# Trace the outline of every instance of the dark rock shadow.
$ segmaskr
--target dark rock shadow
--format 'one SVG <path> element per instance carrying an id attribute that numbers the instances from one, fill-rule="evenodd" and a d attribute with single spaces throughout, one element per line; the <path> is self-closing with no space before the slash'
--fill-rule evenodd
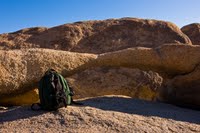
<path id="1" fill-rule="evenodd" d="M 16 106 L 14 107 L 9 107 L 9 108 L 4 110 L 0 110 L 0 124 L 4 122 L 9 122 L 21 119 L 30 118 L 36 116 L 42 115 L 43 114 L 47 112 L 41 110 L 37 111 L 35 111 L 31 110 L 30 106 Z"/>
<path id="2" fill-rule="evenodd" d="M 80 101 L 84 103 L 84 106 L 88 106 L 93 107 L 104 110 L 109 111 L 114 111 L 131 114 L 135 114 L 145 116 L 155 116 L 163 118 L 172 119 L 178 121 L 187 122 L 191 123 L 200 124 L 200 111 L 183 108 L 178 107 L 170 104 L 161 103 L 157 102 L 152 102 L 136 99 L 122 97 L 118 97 L 112 96 L 114 97 L 99 97 Z"/>

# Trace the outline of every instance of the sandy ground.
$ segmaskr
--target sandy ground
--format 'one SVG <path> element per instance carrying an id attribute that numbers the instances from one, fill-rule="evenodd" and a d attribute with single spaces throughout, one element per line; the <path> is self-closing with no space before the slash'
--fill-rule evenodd
<path id="1" fill-rule="evenodd" d="M 29 106 L 10 107 L 6 109 L 0 109 L 0 133 L 9 133 L 13 132 L 20 133 L 24 133 L 28 132 L 35 133 L 39 132 L 44 133 L 56 133 L 60 132 L 79 133 L 106 133 L 104 132 L 113 133 L 117 132 L 130 133 L 138 132 L 153 133 L 155 132 L 160 133 L 172 132 L 179 133 L 183 133 L 200 132 L 200 111 L 193 110 L 181 108 L 171 105 L 160 103 L 143 101 L 122 96 L 103 96 L 105 97 L 91 98 L 82 100 L 85 106 L 69 106 L 66 108 L 62 108 L 57 111 L 48 112 L 44 111 L 32 111 Z"/>

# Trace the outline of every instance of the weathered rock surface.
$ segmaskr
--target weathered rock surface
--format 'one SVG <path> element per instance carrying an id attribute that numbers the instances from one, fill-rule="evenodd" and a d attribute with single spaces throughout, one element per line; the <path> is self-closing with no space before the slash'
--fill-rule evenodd
<path id="1" fill-rule="evenodd" d="M 38 111 L 34 111 L 30 110 L 30 107 L 15 107 L 9 108 L 5 110 L 0 110 L 0 131 L 4 133 L 17 132 L 46 132 L 50 133 L 61 132 L 77 132 L 84 133 L 97 132 L 120 133 L 143 132 L 149 132 L 160 133 L 164 132 L 173 133 L 200 133 L 200 115 L 199 111 L 195 111 L 187 109 L 179 108 L 172 105 L 160 103 L 143 101 L 120 96 L 108 96 L 102 97 L 94 98 L 83 100 L 85 106 L 68 106 L 66 109 L 64 108 L 59 109 L 59 111 L 50 112 Z"/>
<path id="2" fill-rule="evenodd" d="M 132 68 L 138 68 L 142 70 L 152 70 L 160 73 L 164 77 L 168 80 L 165 87 L 162 87 L 159 91 L 158 99 L 178 105 L 192 107 L 196 108 L 200 108 L 199 96 L 200 92 L 199 90 L 200 84 L 199 80 L 200 74 L 199 70 L 200 60 L 200 46 L 196 45 L 192 46 L 186 45 L 164 45 L 155 49 L 149 48 L 130 48 L 123 50 L 104 54 L 100 54 L 96 60 L 96 66 L 103 64 L 104 66 L 108 66 L 113 67 L 120 66 Z"/>
<path id="3" fill-rule="evenodd" d="M 38 27 L 26 29 L 21 30 L 13 33 L 0 35 L 0 49 L 9 49 L 32 48 L 46 48 L 86 53 L 102 53 L 119 50 L 131 47 L 135 47 L 139 46 L 144 47 L 148 47 L 150 48 L 159 46 L 166 43 L 178 43 L 191 44 L 191 42 L 187 36 L 181 32 L 181 31 L 177 26 L 172 23 L 163 21 L 151 20 L 132 18 L 123 18 L 121 19 L 112 19 L 101 21 L 92 21 L 78 22 L 71 24 L 66 24 L 51 28 Z"/>
<path id="4" fill-rule="evenodd" d="M 138 98 L 152 101 L 156 98 L 158 90 L 161 87 L 163 78 L 157 73 L 150 71 L 142 71 L 138 69 L 119 68 L 115 68 L 111 69 L 108 67 L 100 67 L 98 68 L 88 69 L 82 72 L 76 74 L 67 78 L 71 86 L 75 89 L 76 93 L 75 98 L 93 97 L 107 95 L 124 95 L 136 98 Z"/>
<path id="5" fill-rule="evenodd" d="M 82 53 L 82 54 L 63 51 L 59 51 L 47 49 L 30 49 L 26 50 L 11 50 L 7 51 L 3 50 L 0 51 L 0 94 L 1 98 L 4 95 L 16 93 L 22 93 L 36 87 L 37 83 L 44 73 L 44 72 L 50 68 L 52 68 L 63 74 L 65 76 L 71 74 L 69 73 L 73 71 L 73 69 L 78 68 L 82 66 L 88 62 L 96 58 L 97 56 L 93 54 L 86 54 Z"/>
<path id="6" fill-rule="evenodd" d="M 1 64 L 2 69 L 1 70 L 1 94 L 8 94 L 12 92 L 21 91 L 25 92 L 32 87 L 35 87 L 36 83 L 41 77 L 48 67 L 54 68 L 60 72 L 65 76 L 69 76 L 73 74 L 90 68 L 107 66 L 108 67 L 119 67 L 138 68 L 142 70 L 152 70 L 158 72 L 166 78 L 174 80 L 176 79 L 176 76 L 184 75 L 188 75 L 190 80 L 185 79 L 178 82 L 175 81 L 170 88 L 164 88 L 165 94 L 164 92 L 165 97 L 161 95 L 161 99 L 165 101 L 170 101 L 174 94 L 174 88 L 177 95 L 181 97 L 177 97 L 178 103 L 182 104 L 186 104 L 188 99 L 195 102 L 187 102 L 195 106 L 199 106 L 199 100 L 192 96 L 192 94 L 196 95 L 199 94 L 198 85 L 199 87 L 199 71 L 196 70 L 200 62 L 200 46 L 196 45 L 192 46 L 188 45 L 182 45 L 170 44 L 155 48 L 130 48 L 119 51 L 112 52 L 98 55 L 92 54 L 83 54 L 73 53 L 62 51 L 51 50 L 43 49 L 32 49 L 21 51 L 17 50 L 9 51 L 2 51 L 1 56 L 7 58 L 0 58 L 4 61 Z M 190 98 L 184 99 L 185 95 L 179 95 L 179 94 L 187 93 L 187 89 L 191 89 L 189 97 Z M 19 60 L 23 59 L 24 63 L 13 64 Z M 74 81 L 82 84 L 86 82 L 84 81 Z M 90 76 L 88 78 L 95 81 L 95 75 L 93 75 L 93 80 Z M 183 88 L 183 84 L 187 83 L 188 87 Z M 99 80 L 101 83 L 104 79 L 103 78 Z M 116 91 L 113 91 L 113 93 L 120 94 Z M 157 91 L 159 92 L 163 92 L 163 89 Z M 125 92 L 123 87 L 121 91 Z M 110 92 L 106 92 L 102 94 L 110 93 Z M 21 86 L 26 85 L 26 88 Z M 93 88 L 88 88 L 89 91 Z M 87 83 L 87 77 L 85 77 L 85 78 Z M 126 93 L 130 91 L 129 88 Z M 56 63 L 60 61 L 60 64 Z M 80 80 L 80 77 L 76 79 Z M 133 97 L 136 95 L 133 93 Z M 107 71 L 105 75 L 106 78 Z M 131 90 L 134 92 L 134 89 Z"/>
<path id="7" fill-rule="evenodd" d="M 91 69 L 96 66 L 96 61 L 97 55 L 93 54 L 84 54 L 61 51 L 56 50 L 40 49 L 29 49 L 27 50 L 18 50 L 0 51 L 1 60 L 0 83 L 0 97 L 1 95 L 0 103 L 3 105 L 19 105 L 30 104 L 38 101 L 38 93 L 32 90 L 37 87 L 38 82 L 44 73 L 47 69 L 52 68 L 63 74 L 65 76 L 69 76 L 69 82 L 75 89 L 77 98 L 89 97 L 105 95 L 112 94 L 120 95 L 124 94 L 133 97 L 140 98 L 150 100 L 155 99 L 157 90 L 162 84 L 162 79 L 157 73 L 151 72 L 143 72 L 138 69 L 134 69 L 118 68 L 114 69 L 106 68 Z M 72 74 L 79 72 L 78 74 L 74 75 Z"/>
<path id="8" fill-rule="evenodd" d="M 200 23 L 192 23 L 194 24 L 190 24 L 185 26 L 181 28 L 182 32 L 186 34 L 190 39 L 193 45 L 200 45 Z"/>
<path id="9" fill-rule="evenodd" d="M 169 77 L 172 76 L 172 77 L 177 75 L 186 74 L 192 72 L 195 68 L 200 62 L 200 46 L 196 45 L 192 46 L 193 45 L 187 45 L 167 44 L 169 45 L 165 45 L 155 48 L 143 48 L 145 47 L 130 48 L 118 51 L 102 54 L 99 55 L 95 61 L 96 61 L 96 66 L 108 66 L 112 67 L 121 66 L 121 67 L 138 68 L 144 70 L 152 70 L 160 73 L 165 75 Z"/>

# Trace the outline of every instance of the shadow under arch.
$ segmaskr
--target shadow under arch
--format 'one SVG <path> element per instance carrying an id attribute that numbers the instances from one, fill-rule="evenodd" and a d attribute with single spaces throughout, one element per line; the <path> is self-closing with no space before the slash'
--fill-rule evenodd
<path id="1" fill-rule="evenodd" d="M 153 102 L 137 99 L 129 98 L 125 97 L 113 96 L 101 96 L 103 97 L 90 98 L 82 101 L 84 104 L 84 106 L 87 106 L 96 108 L 108 111 L 114 111 L 123 113 L 134 114 L 145 116 L 155 116 L 168 119 L 172 119 L 178 121 L 187 122 L 191 123 L 200 124 L 200 115 L 199 111 L 190 109 L 182 108 L 169 104 L 161 103 L 157 102 Z"/>

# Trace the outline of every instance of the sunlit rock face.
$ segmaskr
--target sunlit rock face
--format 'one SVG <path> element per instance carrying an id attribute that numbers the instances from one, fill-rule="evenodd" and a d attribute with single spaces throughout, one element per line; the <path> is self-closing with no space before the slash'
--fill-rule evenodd
<path id="1" fill-rule="evenodd" d="M 147 100 L 152 100 L 159 99 L 159 100 L 176 104 L 200 106 L 198 97 L 199 91 L 199 79 L 200 47 L 196 45 L 191 45 L 190 39 L 175 25 L 169 22 L 162 21 L 131 18 L 124 18 L 122 19 L 112 19 L 100 21 L 89 21 L 72 23 L 50 28 L 40 28 L 40 27 L 25 29 L 13 33 L 3 34 L 0 35 L 0 70 L 0 88 L 1 104 L 18 105 L 30 104 L 38 100 L 38 93 L 35 89 L 40 79 L 47 69 L 52 68 L 56 70 L 64 76 L 74 88 L 76 92 L 76 98 L 93 97 L 104 95 L 124 95 Z M 33 98 L 29 102 L 25 102 L 26 96 Z"/>
<path id="2" fill-rule="evenodd" d="M 138 46 L 151 48 L 156 47 L 162 45 L 166 43 L 178 43 L 191 44 L 190 39 L 184 34 L 181 31 L 176 25 L 170 22 L 146 19 L 130 18 L 123 18 L 121 19 L 111 19 L 99 21 L 86 21 L 67 24 L 62 25 L 50 28 L 38 27 L 23 29 L 13 33 L 3 34 L 0 35 L 0 49 L 10 49 L 33 48 L 44 48 L 61 50 L 77 52 L 86 53 L 102 53 L 119 50 L 131 47 L 138 47 Z"/>
<path id="3" fill-rule="evenodd" d="M 194 24 L 190 24 L 185 26 L 181 28 L 182 32 L 187 35 L 190 39 L 193 45 L 200 45 L 200 23 L 192 23 Z"/>

